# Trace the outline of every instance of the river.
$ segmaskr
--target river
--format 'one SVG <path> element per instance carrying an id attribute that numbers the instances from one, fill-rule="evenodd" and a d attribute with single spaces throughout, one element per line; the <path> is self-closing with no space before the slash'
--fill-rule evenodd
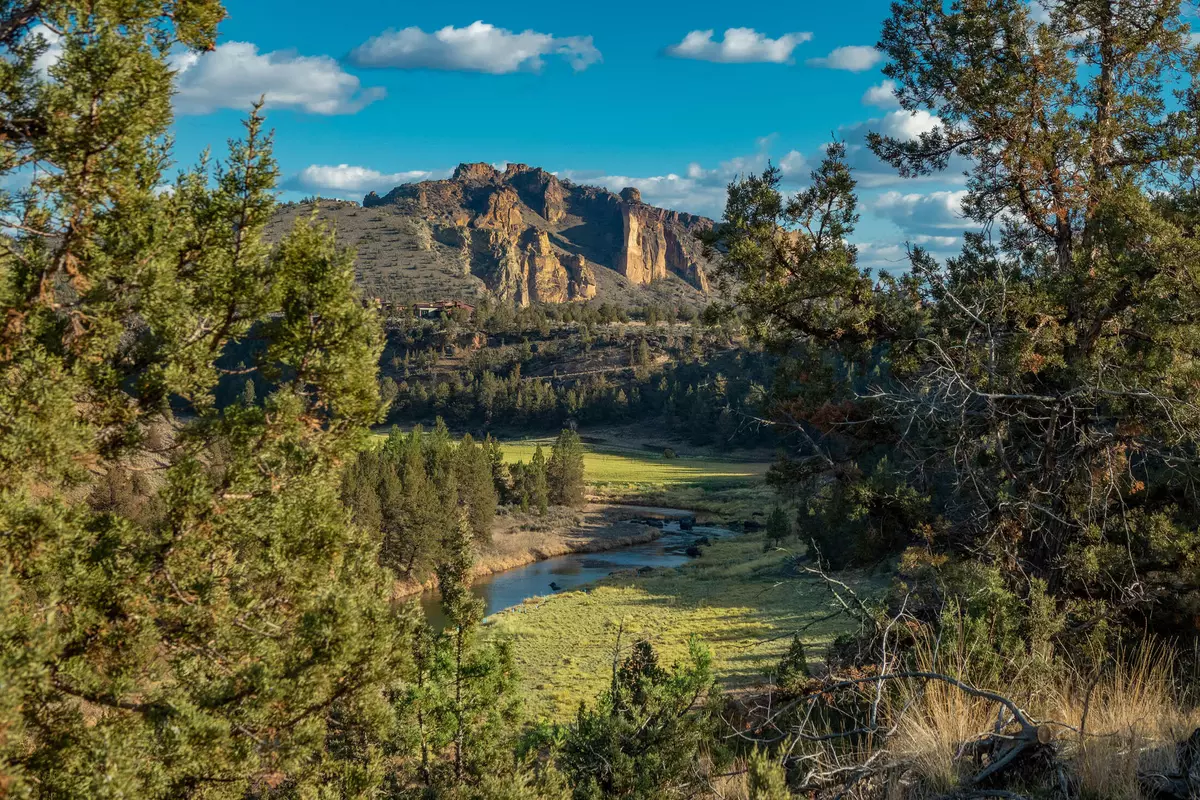
<path id="1" fill-rule="evenodd" d="M 651 542 L 633 545 L 597 553 L 576 553 L 546 559 L 480 578 L 472 587 L 473 593 L 483 600 L 486 616 L 520 605 L 527 599 L 575 589 L 619 571 L 647 568 L 675 568 L 691 560 L 685 551 L 701 537 L 707 537 L 711 540 L 734 535 L 731 530 L 696 525 L 691 532 L 681 531 L 677 522 L 668 522 L 661 537 Z M 437 592 L 426 592 L 421 597 L 421 605 L 431 626 L 438 630 L 445 624 Z"/>

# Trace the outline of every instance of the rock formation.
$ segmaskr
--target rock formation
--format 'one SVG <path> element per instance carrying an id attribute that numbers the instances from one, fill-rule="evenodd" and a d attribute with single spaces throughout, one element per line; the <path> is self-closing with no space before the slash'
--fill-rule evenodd
<path id="1" fill-rule="evenodd" d="M 478 278 L 499 299 L 517 304 L 562 302 L 595 298 L 604 284 L 596 270 L 610 269 L 638 287 L 676 278 L 705 294 L 709 291 L 708 266 L 698 234 L 712 228 L 712 220 L 647 205 L 636 188 L 626 188 L 618 195 L 603 189 L 573 184 L 539 168 L 511 163 L 502 171 L 486 163 L 463 163 L 455 170 L 451 179 L 399 186 L 382 197 L 372 193 L 363 200 L 366 208 L 386 207 L 390 214 L 418 218 L 430 227 L 433 240 L 452 251 L 446 255 Z"/>
<path id="2" fill-rule="evenodd" d="M 596 275 L 582 255 L 571 254 L 565 257 L 564 265 L 569 275 L 568 293 L 570 300 L 588 300 L 594 298 L 597 293 Z"/>
<path id="3" fill-rule="evenodd" d="M 551 245 L 547 231 L 529 228 L 524 237 L 527 241 L 525 248 L 525 274 L 528 285 L 528 296 L 531 302 L 546 303 L 560 303 L 568 300 L 568 274 Z"/>

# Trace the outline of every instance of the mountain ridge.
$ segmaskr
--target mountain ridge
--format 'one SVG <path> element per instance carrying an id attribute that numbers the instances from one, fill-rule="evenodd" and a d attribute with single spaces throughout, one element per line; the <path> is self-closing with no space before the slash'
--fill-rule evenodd
<path id="1" fill-rule="evenodd" d="M 335 225 L 341 240 L 359 250 L 358 276 L 367 293 L 386 301 L 492 297 L 518 306 L 599 299 L 631 304 L 662 301 L 697 306 L 708 301 L 710 260 L 699 237 L 716 224 L 709 218 L 649 205 L 632 186 L 619 193 L 562 179 L 538 167 L 510 163 L 502 170 L 482 162 L 463 162 L 448 179 L 399 185 L 385 194 L 367 193 L 361 205 L 346 201 L 314 201 L 283 206 L 267 231 L 271 238 L 279 238 L 292 219 L 305 211 Z"/>

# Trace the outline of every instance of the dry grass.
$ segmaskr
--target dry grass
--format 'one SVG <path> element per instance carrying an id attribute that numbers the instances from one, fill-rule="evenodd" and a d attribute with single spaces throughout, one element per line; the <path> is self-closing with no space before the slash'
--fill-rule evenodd
<path id="1" fill-rule="evenodd" d="M 1081 733 L 1070 732 L 1063 743 L 1066 757 L 1072 763 L 1083 797 L 1106 798 L 1139 798 L 1137 772 L 1169 772 L 1175 768 L 1175 745 L 1200 725 L 1200 712 L 1180 704 L 1173 672 L 1174 654 L 1162 646 L 1146 646 L 1132 658 L 1117 658 L 1114 666 L 1097 680 L 1074 674 L 1059 686 L 1057 707 L 1045 710 L 1047 715 L 1079 729 Z"/>
<path id="2" fill-rule="evenodd" d="M 973 739 L 991 727 L 996 715 L 995 704 L 968 694 L 951 685 L 939 682 L 931 682 L 923 686 L 907 684 L 899 691 L 899 709 L 908 709 L 899 720 L 895 738 L 895 754 L 902 760 L 913 765 L 913 769 L 921 776 L 925 785 L 934 792 L 946 792 L 957 786 L 961 780 L 959 753 L 962 744 Z"/>
<path id="3" fill-rule="evenodd" d="M 1175 745 L 1200 726 L 1200 710 L 1182 703 L 1173 671 L 1174 653 L 1160 646 L 1148 645 L 1132 656 L 1119 655 L 1100 675 L 1086 675 L 1060 666 L 1048 676 L 1046 669 L 1029 670 L 1026 685 L 1003 687 L 998 692 L 1017 701 L 1031 716 L 1056 728 L 1059 758 L 1078 787 L 1080 797 L 1110 800 L 1139 800 L 1138 772 L 1170 773 L 1175 769 Z M 949 684 L 932 681 L 906 683 L 896 689 L 885 705 L 895 732 L 888 745 L 892 758 L 909 767 L 908 781 L 915 777 L 921 789 L 915 796 L 937 796 L 956 789 L 976 767 L 961 755 L 964 745 L 994 730 L 999 708 L 994 702 L 970 695 Z M 917 660 L 924 670 L 933 661 L 922 653 Z M 969 669 L 958 674 L 969 683 Z M 914 797 L 910 787 L 903 795 Z"/>

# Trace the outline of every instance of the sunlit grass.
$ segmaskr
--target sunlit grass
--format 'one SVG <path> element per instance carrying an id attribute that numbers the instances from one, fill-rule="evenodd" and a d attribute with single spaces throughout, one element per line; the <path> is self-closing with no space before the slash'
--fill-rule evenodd
<path id="1" fill-rule="evenodd" d="M 691 485 L 729 485 L 761 480 L 769 467 L 768 463 L 683 457 L 667 458 L 658 453 L 585 444 L 585 479 L 594 486 L 639 484 L 672 486 Z M 553 438 L 501 442 L 506 462 L 530 461 L 539 443 L 548 457 Z"/>
<path id="2" fill-rule="evenodd" d="M 626 574 L 610 577 L 588 591 L 576 591 L 533 601 L 495 616 L 489 628 L 497 634 L 511 637 L 531 713 L 559 719 L 572 715 L 581 700 L 591 701 L 610 681 L 613 655 L 619 631 L 623 648 L 640 638 L 651 639 L 665 664 L 684 657 L 690 635 L 699 636 L 712 650 L 716 672 L 723 685 L 735 688 L 756 684 L 776 665 L 795 631 L 830 612 L 831 597 L 822 584 L 788 574 L 785 553 L 763 553 L 763 538 L 751 535 L 714 543 L 701 558 L 675 570 L 659 570 L 647 575 Z M 801 636 L 815 659 L 847 624 L 836 619 L 816 623 Z M 859 581 L 870 591 L 871 581 Z"/>

